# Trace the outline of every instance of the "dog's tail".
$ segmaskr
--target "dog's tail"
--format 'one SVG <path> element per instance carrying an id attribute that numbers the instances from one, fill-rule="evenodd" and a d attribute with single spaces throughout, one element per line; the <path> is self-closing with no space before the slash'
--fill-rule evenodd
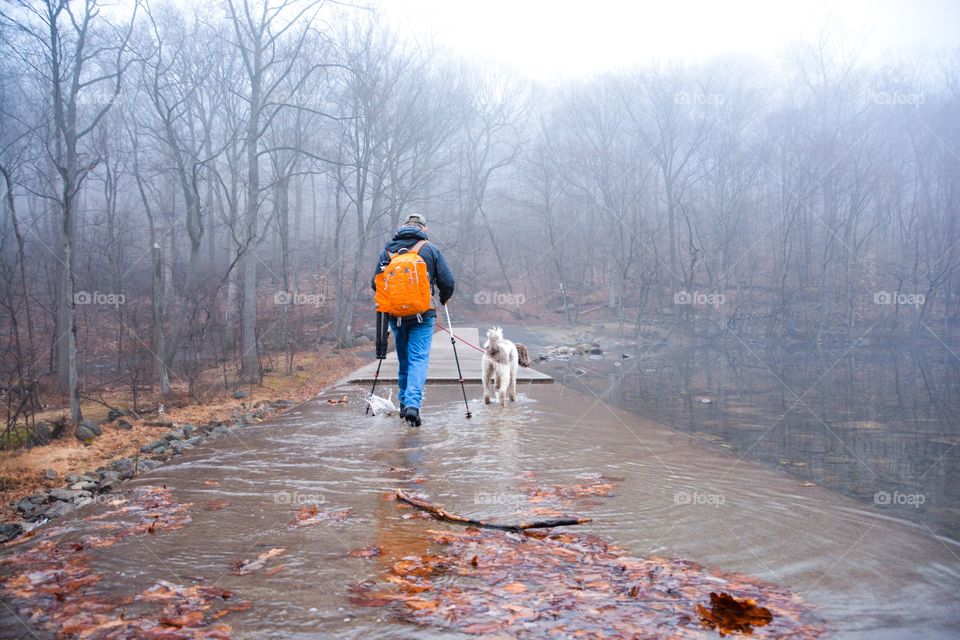
<path id="1" fill-rule="evenodd" d="M 526 346 L 520 343 L 515 344 L 518 354 L 518 362 L 519 366 L 527 368 L 531 365 L 531 361 L 528 350 Z"/>

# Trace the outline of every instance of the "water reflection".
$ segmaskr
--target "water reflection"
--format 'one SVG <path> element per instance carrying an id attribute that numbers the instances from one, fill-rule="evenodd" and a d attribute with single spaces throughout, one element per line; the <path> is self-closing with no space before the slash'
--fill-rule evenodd
<path id="1" fill-rule="evenodd" d="M 870 504 L 888 514 L 919 523 L 942 535 L 960 539 L 960 433 L 960 362 L 943 348 L 899 348 L 860 346 L 842 350 L 762 349 L 732 338 L 707 344 L 685 344 L 678 341 L 626 347 L 593 359 L 543 363 L 540 368 L 558 377 L 566 384 L 603 395 L 605 400 L 749 457 L 780 468 L 805 482 L 815 483 Z"/>

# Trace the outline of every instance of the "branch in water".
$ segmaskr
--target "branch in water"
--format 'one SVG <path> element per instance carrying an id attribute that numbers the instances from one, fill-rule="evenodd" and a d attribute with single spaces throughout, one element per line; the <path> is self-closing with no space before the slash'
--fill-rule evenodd
<path id="1" fill-rule="evenodd" d="M 530 529 L 577 525 L 590 523 L 593 519 L 581 517 L 560 518 L 556 519 L 508 524 L 491 523 L 446 512 L 442 507 L 408 495 L 398 488 L 396 492 L 396 498 L 400 501 L 427 512 L 439 519 L 461 524 L 485 528 L 513 531 L 521 531 Z"/>

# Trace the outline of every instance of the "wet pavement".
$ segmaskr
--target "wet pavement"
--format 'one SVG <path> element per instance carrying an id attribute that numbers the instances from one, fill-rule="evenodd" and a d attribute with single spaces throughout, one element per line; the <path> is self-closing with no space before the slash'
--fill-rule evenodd
<path id="1" fill-rule="evenodd" d="M 349 586 L 378 577 L 398 559 L 431 550 L 431 530 L 463 528 L 411 516 L 389 497 L 397 487 L 420 493 L 458 513 L 502 521 L 512 521 L 528 496 L 518 489 L 519 477 L 533 477 L 543 484 L 566 484 L 587 473 L 620 478 L 614 496 L 581 504 L 579 512 L 595 522 L 575 529 L 602 536 L 641 558 L 650 555 L 687 558 L 721 570 L 748 573 L 788 587 L 814 606 L 830 632 L 826 638 L 953 638 L 960 634 L 960 544 L 818 486 L 805 486 L 796 478 L 605 403 L 603 399 L 559 385 L 521 384 L 519 401 L 504 408 L 481 405 L 479 385 L 467 386 L 474 418 L 466 420 L 458 386 L 428 386 L 421 429 L 408 428 L 395 417 L 364 417 L 362 399 L 367 387 L 345 385 L 263 424 L 243 427 L 193 450 L 124 487 L 167 485 L 178 502 L 189 503 L 190 522 L 184 528 L 128 538 L 107 548 L 91 550 L 93 568 L 106 577 L 90 591 L 96 595 L 143 592 L 163 580 L 179 585 L 202 584 L 228 589 L 254 605 L 222 618 L 240 638 L 455 638 L 448 630 L 411 625 L 382 609 L 351 605 Z M 66 539 L 88 533 L 107 505 L 91 505 L 61 520 Z M 284 549 L 264 570 L 237 576 L 236 565 L 275 549 Z M 316 506 L 317 525 L 295 526 L 298 509 Z M 384 554 L 371 558 L 349 557 L 350 550 L 379 545 Z M 9 615 L 3 622 L 7 637 L 29 634 Z M 345 393 L 349 404 L 327 404 Z"/>

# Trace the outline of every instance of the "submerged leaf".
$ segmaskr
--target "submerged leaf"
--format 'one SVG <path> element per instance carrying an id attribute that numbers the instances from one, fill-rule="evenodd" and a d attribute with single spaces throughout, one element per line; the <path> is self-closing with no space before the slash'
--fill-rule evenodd
<path id="1" fill-rule="evenodd" d="M 702 623 L 705 627 L 718 630 L 722 635 L 733 632 L 742 632 L 748 634 L 753 633 L 753 627 L 762 627 L 772 622 L 773 616 L 769 609 L 757 606 L 756 602 L 749 598 L 739 600 L 724 592 L 718 593 L 710 592 L 710 609 L 700 604 L 695 605 Z"/>

